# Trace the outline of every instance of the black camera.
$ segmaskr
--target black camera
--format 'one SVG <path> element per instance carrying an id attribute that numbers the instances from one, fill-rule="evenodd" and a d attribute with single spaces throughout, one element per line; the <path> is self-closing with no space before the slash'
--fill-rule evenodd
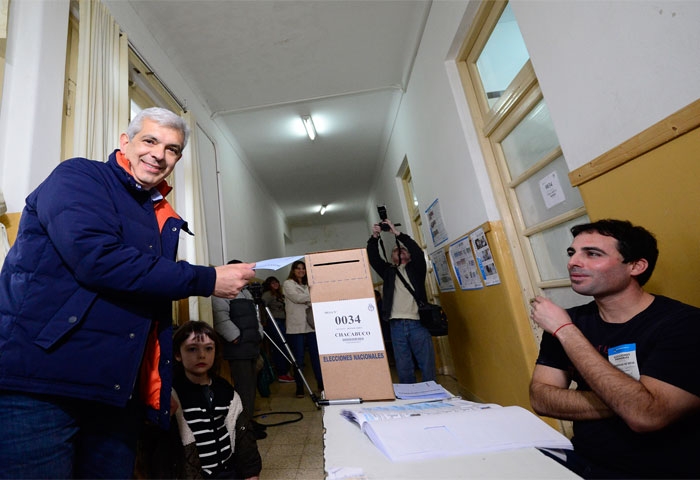
<path id="1" fill-rule="evenodd" d="M 386 223 L 387 217 L 387 213 L 385 204 L 380 206 L 377 206 L 377 210 L 380 218 L 380 222 L 379 224 L 381 231 L 387 232 L 391 230 L 390 226 Z M 394 226 L 401 226 L 401 223 L 395 223 Z"/>

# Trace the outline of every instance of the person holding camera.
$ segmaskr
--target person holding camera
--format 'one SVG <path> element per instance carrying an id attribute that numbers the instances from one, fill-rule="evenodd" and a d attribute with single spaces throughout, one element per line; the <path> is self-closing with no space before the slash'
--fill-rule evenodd
<path id="1" fill-rule="evenodd" d="M 383 280 L 383 300 L 381 316 L 390 322 L 391 339 L 399 383 L 416 383 L 414 356 L 421 372 L 421 381 L 433 381 L 436 376 L 435 355 L 431 335 L 427 329 L 421 324 L 416 300 L 398 276 L 400 274 L 415 292 L 419 299 L 427 303 L 427 296 L 425 282 L 427 267 L 422 249 L 409 235 L 399 232 L 390 220 L 384 219 L 379 223 L 373 225 L 372 234 L 367 243 L 368 258 L 372 267 Z M 382 258 L 379 251 L 381 231 L 391 232 L 396 238 L 396 245 L 391 251 L 391 264 Z"/>
<path id="2" fill-rule="evenodd" d="M 249 285 L 240 292 L 236 298 L 229 300 L 213 296 L 212 303 L 215 330 L 224 339 L 223 358 L 229 362 L 234 388 L 241 398 L 245 414 L 252 420 L 254 414 L 257 383 L 257 361 L 260 354 L 260 347 L 263 336 L 263 328 L 255 307 L 255 299 Z M 263 425 L 253 422 L 254 432 L 257 438 L 261 439 L 267 437 Z M 232 260 L 227 264 L 238 264 L 241 260 Z"/>

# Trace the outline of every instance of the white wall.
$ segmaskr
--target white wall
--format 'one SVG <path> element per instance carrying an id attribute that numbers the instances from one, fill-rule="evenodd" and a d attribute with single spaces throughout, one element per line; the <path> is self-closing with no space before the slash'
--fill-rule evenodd
<path id="1" fill-rule="evenodd" d="M 362 221 L 338 223 L 316 227 L 296 227 L 291 229 L 290 236 L 287 240 L 285 257 L 330 250 L 364 248 L 372 230 Z M 282 281 L 287 278 L 289 271 L 288 266 L 273 274 Z M 271 275 L 271 272 L 264 272 Z"/>
<path id="2" fill-rule="evenodd" d="M 515 1 L 512 6 L 538 77 L 569 167 L 573 170 L 587 163 L 700 97 L 700 1 L 658 1 L 636 0 L 632 1 Z"/>
<path id="3" fill-rule="evenodd" d="M 344 249 L 365 248 L 367 240 L 372 232 L 364 222 L 360 221 L 352 222 L 337 223 L 318 227 L 297 227 L 292 229 L 290 238 L 287 243 L 286 250 L 286 256 L 291 256 L 329 250 Z"/>
<path id="4" fill-rule="evenodd" d="M 237 144 L 211 117 L 212 113 L 190 88 L 152 36 L 149 31 L 127 2 L 119 0 L 102 0 L 139 53 L 179 100 L 185 102 L 200 126 L 214 142 L 216 148 L 222 209 L 223 253 L 225 262 L 234 258 L 246 261 L 254 261 L 284 256 L 284 241 L 285 225 L 279 209 L 268 193 L 247 167 L 245 159 Z M 204 192 L 205 203 L 210 208 L 215 205 L 218 192 L 210 189 Z"/>
<path id="5" fill-rule="evenodd" d="M 390 141 L 388 152 L 373 190 L 372 200 L 368 204 L 368 223 L 376 222 L 376 212 L 371 205 L 386 203 L 390 220 L 407 225 L 406 207 L 402 202 L 402 191 L 397 180 L 402 163 L 406 159 L 412 173 L 414 187 L 422 214 L 437 197 L 449 239 L 453 240 L 489 220 L 498 218 L 496 210 L 486 208 L 493 200 L 489 189 L 484 196 L 478 178 L 484 178 L 483 159 L 475 163 L 483 168 L 479 173 L 472 158 L 473 152 L 480 153 L 467 143 L 463 122 L 472 122 L 460 112 L 452 93 L 450 74 L 445 63 L 456 33 L 460 27 L 468 2 L 456 1 L 433 3 L 408 87 L 402 101 L 394 132 Z M 428 242 L 428 251 L 434 250 L 424 216 L 424 236 Z M 411 233 L 406 226 L 402 230 Z"/>
<path id="6" fill-rule="evenodd" d="M 264 191 L 260 184 L 250 173 L 247 167 L 232 150 L 218 149 L 220 174 L 219 179 L 219 186 L 221 193 L 223 213 L 223 233 L 225 240 L 225 260 L 238 259 L 245 261 L 255 261 L 284 256 L 284 224 L 279 210 L 269 194 Z"/>
<path id="7" fill-rule="evenodd" d="M 201 127 L 197 124 L 197 142 L 191 146 L 197 147 L 201 179 L 202 196 L 207 192 L 203 206 L 205 214 L 204 219 L 207 236 L 207 244 L 210 263 L 216 265 L 227 263 L 224 258 L 223 239 L 221 221 L 221 210 L 218 196 L 213 195 L 214 192 L 219 192 L 217 158 L 216 150 L 214 144 Z"/>

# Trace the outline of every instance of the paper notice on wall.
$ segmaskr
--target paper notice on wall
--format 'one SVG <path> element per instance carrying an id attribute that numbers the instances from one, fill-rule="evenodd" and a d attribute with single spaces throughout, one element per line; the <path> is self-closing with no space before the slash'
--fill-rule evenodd
<path id="1" fill-rule="evenodd" d="M 478 289 L 483 288 L 481 277 L 472 250 L 469 237 L 466 237 L 450 245 L 449 250 L 451 262 L 459 284 L 462 290 Z"/>
<path id="2" fill-rule="evenodd" d="M 428 219 L 429 227 L 434 246 L 437 246 L 447 241 L 448 237 L 442 218 L 438 199 L 436 199 L 425 212 Z"/>
<path id="3" fill-rule="evenodd" d="M 442 248 L 430 254 L 430 259 L 432 263 L 434 272 L 441 292 L 451 292 L 455 291 L 455 286 L 451 276 L 445 252 Z"/>
<path id="4" fill-rule="evenodd" d="M 556 205 L 564 202 L 566 199 L 563 191 L 556 171 L 553 171 L 540 180 L 539 185 L 541 194 L 543 198 L 546 208 L 551 208 Z"/>
<path id="5" fill-rule="evenodd" d="M 475 253 L 476 259 L 484 281 L 487 286 L 499 284 L 500 280 L 493 258 L 492 253 L 488 244 L 484 231 L 480 228 L 471 234 L 470 237 Z"/>

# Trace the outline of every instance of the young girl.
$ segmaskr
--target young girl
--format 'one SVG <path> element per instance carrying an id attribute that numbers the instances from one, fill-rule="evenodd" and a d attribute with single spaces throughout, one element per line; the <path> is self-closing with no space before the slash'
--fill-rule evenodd
<path id="1" fill-rule="evenodd" d="M 189 321 L 177 328 L 173 338 L 174 364 L 173 400 L 176 404 L 174 416 L 184 452 L 175 459 L 178 478 L 257 479 L 261 469 L 261 460 L 249 418 L 243 412 L 241 400 L 231 384 L 217 375 L 222 342 L 213 328 L 204 322 Z"/>
<path id="2" fill-rule="evenodd" d="M 286 320 L 285 301 L 280 282 L 275 276 L 268 276 L 263 283 L 263 287 L 262 300 L 271 313 L 278 328 L 277 328 L 269 321 L 265 323 L 265 330 L 269 336 L 273 339 L 278 347 L 284 351 L 285 336 L 286 330 Z M 278 381 L 282 383 L 290 383 L 295 381 L 289 374 L 290 364 L 285 357 L 274 345 L 270 345 L 270 354 L 272 362 L 278 377 Z"/>

